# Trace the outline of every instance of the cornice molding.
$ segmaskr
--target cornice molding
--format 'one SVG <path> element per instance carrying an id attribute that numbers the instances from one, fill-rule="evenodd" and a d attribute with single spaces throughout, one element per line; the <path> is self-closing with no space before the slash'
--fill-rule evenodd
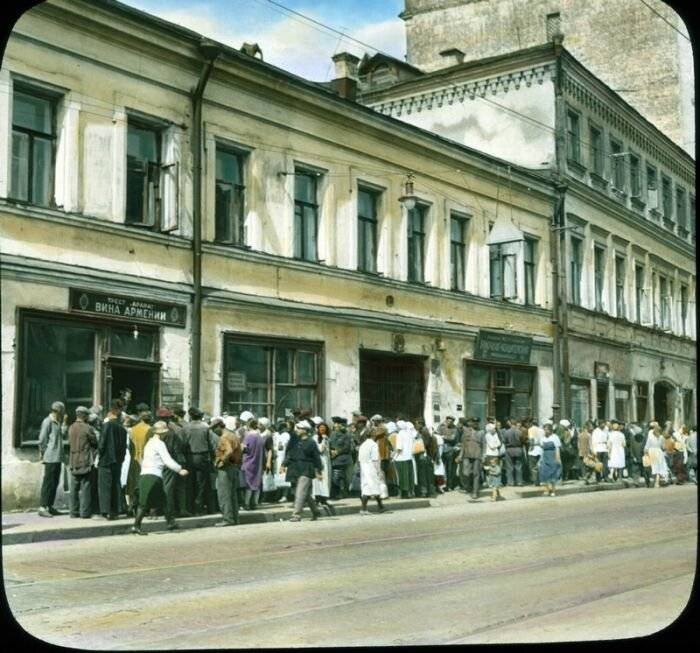
<path id="1" fill-rule="evenodd" d="M 505 94 L 512 90 L 517 91 L 523 86 L 530 87 L 534 84 L 542 85 L 547 77 L 552 81 L 556 73 L 555 65 L 547 63 L 530 67 L 522 70 L 495 75 L 490 77 L 451 84 L 445 87 L 410 95 L 400 98 L 375 102 L 370 102 L 366 104 L 381 114 L 397 118 L 405 114 L 409 115 L 414 112 L 419 113 L 424 110 L 431 110 L 434 106 L 440 109 L 445 103 L 449 106 L 457 103 L 461 103 L 490 95 Z"/>

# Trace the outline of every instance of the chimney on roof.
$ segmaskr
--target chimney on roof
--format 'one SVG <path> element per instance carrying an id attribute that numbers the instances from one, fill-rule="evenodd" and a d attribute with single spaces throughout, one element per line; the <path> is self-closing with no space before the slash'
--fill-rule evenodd
<path id="1" fill-rule="evenodd" d="M 358 71 L 359 58 L 347 52 L 341 52 L 333 56 L 332 59 L 335 65 L 335 73 L 336 77 L 332 80 L 331 85 L 334 91 L 342 97 L 354 101 L 357 95 Z"/>
<path id="2" fill-rule="evenodd" d="M 443 59 L 447 67 L 457 65 L 463 63 L 465 55 L 464 52 L 456 48 L 451 48 L 444 50 L 439 53 Z"/>
<path id="3" fill-rule="evenodd" d="M 263 52 L 258 43 L 248 43 L 246 42 L 241 45 L 240 52 L 254 58 L 259 55 L 260 60 L 263 60 Z"/>

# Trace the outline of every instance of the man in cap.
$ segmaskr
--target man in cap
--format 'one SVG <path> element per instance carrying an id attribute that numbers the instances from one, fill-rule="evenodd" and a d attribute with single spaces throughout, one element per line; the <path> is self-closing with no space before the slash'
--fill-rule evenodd
<path id="1" fill-rule="evenodd" d="M 214 465 L 217 471 L 216 486 L 219 506 L 222 513 L 222 520 L 214 525 L 220 527 L 239 524 L 239 507 L 238 498 L 239 476 L 242 454 L 241 440 L 236 432 L 236 417 L 228 416 L 222 420 L 212 423 L 212 430 L 220 437 L 214 456 Z"/>
<path id="2" fill-rule="evenodd" d="M 165 496 L 166 513 L 172 515 L 182 517 L 190 516 L 187 506 L 187 498 L 186 494 L 187 478 L 183 476 L 166 466 L 163 470 L 163 485 Z M 187 460 L 184 441 L 184 431 L 177 421 L 172 411 L 168 408 L 161 406 L 156 412 L 157 420 L 166 424 L 168 428 L 168 432 L 161 435 L 160 438 L 164 443 L 169 454 L 181 467 L 187 468 Z"/>
<path id="3" fill-rule="evenodd" d="M 447 416 L 444 422 L 438 425 L 437 432 L 443 439 L 442 461 L 445 469 L 445 491 L 454 490 L 456 486 L 456 475 L 454 470 L 455 464 L 455 454 L 457 434 L 457 429 L 454 416 Z"/>
<path id="4" fill-rule="evenodd" d="M 470 492 L 472 501 L 478 500 L 481 476 L 482 459 L 484 451 L 484 432 L 478 429 L 478 418 L 471 418 L 466 426 L 463 430 L 460 446 L 460 452 L 457 458 L 457 464 L 461 464 L 461 475 L 463 479 L 462 483 L 466 493 Z"/>
<path id="5" fill-rule="evenodd" d="M 512 418 L 506 419 L 506 428 L 503 433 L 503 440 L 506 450 L 505 462 L 507 479 L 507 484 L 512 487 L 515 483 L 518 487 L 523 485 L 522 481 L 523 477 L 522 471 L 523 455 L 519 425 L 517 421 Z"/>
<path id="6" fill-rule="evenodd" d="M 90 412 L 85 406 L 78 406 L 75 411 L 76 420 L 70 427 L 68 431 L 69 447 L 69 466 L 71 474 L 70 503 L 70 516 L 75 518 L 79 517 L 87 519 L 91 517 L 92 513 L 91 474 L 97 450 L 97 435 L 95 431 L 87 422 Z"/>
<path id="7" fill-rule="evenodd" d="M 53 507 L 61 474 L 61 465 L 64 458 L 64 438 L 68 430 L 67 424 L 68 420 L 63 402 L 55 401 L 51 406 L 51 410 L 48 416 L 42 422 L 39 435 L 39 453 L 44 467 L 44 471 L 41 489 L 40 506 L 38 514 L 44 517 L 50 517 L 61 513 Z"/>
<path id="8" fill-rule="evenodd" d="M 320 513 L 312 494 L 312 481 L 314 477 L 322 481 L 322 463 L 317 445 L 314 439 L 310 438 L 311 426 L 308 421 L 303 420 L 296 424 L 295 429 L 299 437 L 300 441 L 293 463 L 296 467 L 295 472 L 297 478 L 295 491 L 294 510 L 290 521 L 296 522 L 301 521 L 301 515 L 304 506 L 307 502 L 312 513 L 312 520 L 318 519 Z M 280 469 L 281 473 L 286 473 L 287 467 L 290 461 L 289 450 L 288 448 L 285 460 Z"/>
<path id="9" fill-rule="evenodd" d="M 188 413 L 191 420 L 184 425 L 184 440 L 191 453 L 191 471 L 194 478 L 194 490 L 195 494 L 194 503 L 195 514 L 202 515 L 213 511 L 213 499 L 211 489 L 211 475 L 213 464 L 213 455 L 218 443 L 216 437 L 211 431 L 208 425 L 202 421 L 203 412 L 196 407 L 190 407 Z"/>
<path id="10" fill-rule="evenodd" d="M 348 493 L 348 467 L 352 467 L 352 446 L 351 437 L 346 428 L 347 423 L 347 419 L 339 416 L 334 416 L 332 419 L 332 429 L 329 441 L 332 473 L 331 480 L 331 498 L 335 500 L 347 497 Z"/>
<path id="11" fill-rule="evenodd" d="M 120 495 L 121 491 L 120 483 L 121 469 L 127 451 L 127 433 L 121 422 L 122 402 L 116 399 L 107 416 L 107 421 L 103 424 L 102 432 L 98 441 L 98 490 L 100 510 L 101 515 L 110 520 L 116 519 L 119 512 Z"/>

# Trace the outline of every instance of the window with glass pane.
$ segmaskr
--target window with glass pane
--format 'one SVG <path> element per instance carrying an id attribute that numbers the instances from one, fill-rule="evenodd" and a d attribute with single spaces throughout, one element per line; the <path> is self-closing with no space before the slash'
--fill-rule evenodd
<path id="1" fill-rule="evenodd" d="M 669 221 L 672 220 L 673 208 L 672 188 L 670 178 L 662 177 L 662 190 L 663 212 L 664 218 Z"/>
<path id="2" fill-rule="evenodd" d="M 216 155 L 216 193 L 215 216 L 215 238 L 217 242 L 239 245 L 245 245 L 244 204 L 245 191 L 243 165 L 243 155 L 217 146 Z"/>
<path id="3" fill-rule="evenodd" d="M 595 127 L 591 126 L 589 131 L 590 135 L 590 154 L 592 171 L 599 176 L 602 177 L 604 173 L 604 157 L 602 133 L 601 130 Z"/>
<path id="4" fill-rule="evenodd" d="M 648 382 L 636 382 L 636 418 L 638 422 L 644 421 L 646 418 L 648 403 Z"/>
<path id="5" fill-rule="evenodd" d="M 517 297 L 517 287 L 516 256 L 512 249 L 512 244 L 498 244 L 489 246 L 490 266 L 490 297 L 496 299 L 512 299 Z"/>
<path id="6" fill-rule="evenodd" d="M 594 250 L 594 279 L 595 301 L 595 308 L 598 312 L 603 310 L 604 271 L 605 265 L 605 249 L 601 247 L 596 246 Z"/>
<path id="7" fill-rule="evenodd" d="M 658 182 L 656 169 L 650 166 L 647 166 L 646 174 L 647 196 L 647 203 L 651 209 L 658 209 L 659 204 L 658 201 Z"/>
<path id="8" fill-rule="evenodd" d="M 576 305 L 581 305 L 581 299 L 580 293 L 581 281 L 582 246 L 582 240 L 572 237 L 570 241 L 571 247 L 571 255 L 570 266 L 571 302 Z"/>
<path id="9" fill-rule="evenodd" d="M 456 290 L 463 291 L 465 287 L 465 270 L 466 248 L 466 234 L 468 222 L 466 217 L 453 213 L 450 215 L 451 243 L 450 255 L 451 275 L 451 289 Z"/>
<path id="10" fill-rule="evenodd" d="M 531 305 L 535 303 L 535 290 L 536 268 L 536 252 L 537 240 L 525 237 L 524 245 L 525 301 L 525 303 Z"/>
<path id="11" fill-rule="evenodd" d="M 687 335 L 688 300 L 688 287 L 681 285 L 680 290 L 681 312 L 681 332 L 683 336 Z"/>
<path id="12" fill-rule="evenodd" d="M 408 211 L 408 281 L 415 282 L 424 282 L 424 255 L 425 233 L 425 218 L 427 211 L 427 207 L 419 204 L 412 209 Z"/>
<path id="13" fill-rule="evenodd" d="M 588 383 L 584 382 L 571 384 L 571 415 L 573 423 L 580 427 L 590 418 L 590 392 Z"/>
<path id="14" fill-rule="evenodd" d="M 688 236 L 687 223 L 686 198 L 685 190 L 677 187 L 676 190 L 676 219 L 678 226 L 678 232 L 680 236 L 684 238 Z"/>
<path id="15" fill-rule="evenodd" d="M 55 130 L 55 100 L 24 90 L 20 85 L 13 93 L 11 183 L 10 194 L 12 198 L 43 206 L 48 206 L 52 203 L 53 193 Z"/>
<path id="16" fill-rule="evenodd" d="M 295 174 L 295 211 L 294 234 L 294 258 L 310 261 L 318 261 L 317 248 L 318 210 L 317 197 L 317 173 L 296 169 Z"/>
<path id="17" fill-rule="evenodd" d="M 80 405 L 90 406 L 95 403 L 94 388 L 96 329 L 70 323 L 52 322 L 36 319 L 29 319 L 24 322 L 23 330 L 22 365 L 24 371 L 21 378 L 19 391 L 22 398 L 20 413 L 20 444 L 37 442 L 41 423 L 50 411 L 51 404 L 55 401 L 63 401 L 71 418 L 76 407 Z"/>
<path id="18" fill-rule="evenodd" d="M 160 192 L 160 135 L 158 130 L 131 120 L 130 119 L 127 131 L 127 167 L 126 190 L 126 224 L 149 226 L 155 228 L 159 228 L 161 207 Z"/>
<path id="19" fill-rule="evenodd" d="M 615 385 L 614 388 L 615 419 L 625 422 L 629 421 L 629 409 L 630 387 L 621 385 Z"/>
<path id="20" fill-rule="evenodd" d="M 656 273 L 652 272 L 651 281 L 651 290 L 652 312 L 652 318 L 654 326 L 659 326 L 660 306 L 658 291 L 657 277 Z"/>
<path id="21" fill-rule="evenodd" d="M 110 336 L 110 353 L 114 356 L 138 359 L 143 360 L 154 360 L 154 349 L 155 337 L 153 333 L 138 331 L 138 338 L 134 338 L 132 330 L 120 330 L 112 329 Z"/>
<path id="22" fill-rule="evenodd" d="M 241 342 L 233 338 L 227 338 L 225 344 L 226 353 L 224 376 L 223 410 L 236 415 L 243 410 L 250 410 L 256 415 L 276 418 L 285 417 L 285 409 L 306 408 L 318 411 L 318 390 L 317 369 L 320 350 L 308 351 L 282 342 L 278 344 Z"/>
<path id="23" fill-rule="evenodd" d="M 636 322 L 640 325 L 642 322 L 642 314 L 644 298 L 644 270 L 642 266 L 635 266 L 635 289 L 636 311 Z"/>
<path id="24" fill-rule="evenodd" d="M 567 147 L 568 145 L 567 153 L 568 159 L 580 164 L 581 159 L 580 154 L 580 123 L 578 114 L 572 111 L 567 111 Z"/>
<path id="25" fill-rule="evenodd" d="M 623 257 L 617 256 L 615 258 L 615 273 L 616 295 L 616 313 L 617 317 L 625 317 L 626 315 L 624 285 L 625 287 L 625 261 Z"/>
<path id="26" fill-rule="evenodd" d="M 659 279 L 660 312 L 660 326 L 663 328 L 667 328 L 669 319 L 668 312 L 668 280 L 664 277 L 660 276 Z"/>
<path id="27" fill-rule="evenodd" d="M 366 189 L 360 188 L 358 192 L 358 269 L 367 272 L 376 272 L 377 244 L 377 209 L 379 193 Z"/>
<path id="28" fill-rule="evenodd" d="M 616 189 L 621 191 L 625 191 L 625 162 L 624 157 L 622 154 L 622 144 L 614 139 L 610 139 L 610 148 L 612 164 L 613 180 L 613 184 Z"/>
<path id="29" fill-rule="evenodd" d="M 641 174 L 639 157 L 635 155 L 630 154 L 630 191 L 632 197 L 640 197 L 641 193 Z"/>

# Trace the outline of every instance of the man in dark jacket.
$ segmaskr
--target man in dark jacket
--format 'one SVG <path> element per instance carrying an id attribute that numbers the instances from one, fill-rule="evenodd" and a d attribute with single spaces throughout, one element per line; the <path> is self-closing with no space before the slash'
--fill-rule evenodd
<path id="1" fill-rule="evenodd" d="M 188 412 L 191 420 L 184 427 L 184 440 L 191 454 L 191 471 L 195 481 L 195 494 L 194 505 L 196 514 L 205 514 L 213 512 L 213 499 L 211 489 L 211 474 L 213 470 L 213 455 L 218 443 L 216 436 L 212 433 L 208 425 L 202 421 L 203 412 L 195 407 L 191 407 Z"/>
<path id="2" fill-rule="evenodd" d="M 43 517 L 51 517 L 61 513 L 53 507 L 61 475 L 61 466 L 64 459 L 64 438 L 68 429 L 67 423 L 68 419 L 65 413 L 65 407 L 62 402 L 57 401 L 52 404 L 50 414 L 43 420 L 39 435 L 39 453 L 44 467 L 44 471 L 41 489 L 41 503 L 38 514 Z"/>
<path id="3" fill-rule="evenodd" d="M 86 519 L 91 517 L 92 513 L 91 474 L 97 449 L 97 435 L 95 431 L 87 422 L 89 415 L 89 411 L 86 407 L 80 406 L 75 410 L 76 420 L 70 427 L 68 432 L 69 442 L 69 467 L 72 474 L 70 492 L 70 516 L 75 518 L 80 517 Z"/>
<path id="4" fill-rule="evenodd" d="M 477 500 L 479 492 L 484 438 L 484 432 L 478 430 L 478 421 L 473 418 L 463 430 L 460 452 L 458 456 L 458 463 L 461 463 L 461 471 L 463 479 L 463 488 L 468 492 L 471 487 L 471 496 L 472 500 Z"/>
<path id="5" fill-rule="evenodd" d="M 186 478 L 166 466 L 163 470 L 163 483 L 166 505 L 165 515 L 184 517 L 190 516 L 186 504 Z M 166 423 L 168 427 L 168 433 L 161 437 L 170 455 L 179 465 L 186 468 L 185 446 L 183 440 L 183 429 L 174 419 L 173 413 L 166 407 L 160 407 L 156 413 L 157 419 Z M 167 528 L 172 529 L 177 527 L 175 522 L 173 518 Z"/>
<path id="6" fill-rule="evenodd" d="M 127 433 L 120 420 L 121 412 L 121 405 L 115 401 L 108 415 L 108 421 L 103 424 L 102 432 L 98 442 L 98 488 L 100 512 L 102 516 L 110 520 L 116 519 L 119 512 L 121 467 L 125 457 L 127 445 Z"/>
<path id="7" fill-rule="evenodd" d="M 228 416 L 224 420 L 212 425 L 212 429 L 219 438 L 218 444 L 215 452 L 214 463 L 217 473 L 216 485 L 219 505 L 222 513 L 222 521 L 215 523 L 215 526 L 226 526 L 239 524 L 239 510 L 238 497 L 239 475 L 242 458 L 242 445 L 239 435 L 235 433 L 236 425 L 236 417 Z"/>
<path id="8" fill-rule="evenodd" d="M 297 478 L 293 514 L 290 520 L 296 522 L 301 521 L 301 515 L 305 502 L 309 505 L 312 515 L 312 520 L 317 520 L 320 514 L 312 494 L 312 481 L 314 477 L 321 481 L 323 467 L 318 448 L 316 443 L 310 436 L 311 426 L 305 419 L 296 425 L 295 429 L 298 434 L 300 441 L 293 464 L 296 466 L 295 474 Z M 285 474 L 287 468 L 289 455 L 287 455 L 280 471 Z M 291 453 L 288 448 L 287 454 Z"/>
<path id="9" fill-rule="evenodd" d="M 445 469 L 445 490 L 447 491 L 455 489 L 457 485 L 457 475 L 455 472 L 455 461 L 457 445 L 457 436 L 458 428 L 455 424 L 455 420 L 453 416 L 447 416 L 444 422 L 438 425 L 437 434 L 443 438 L 443 444 L 442 459 Z"/>
<path id="10" fill-rule="evenodd" d="M 503 432 L 503 442 L 506 448 L 505 464 L 507 477 L 507 485 L 512 486 L 516 483 L 518 487 L 523 485 L 523 471 L 522 467 L 523 461 L 523 453 L 521 439 L 520 424 L 511 418 L 506 421 L 506 428 Z"/>
<path id="11" fill-rule="evenodd" d="M 336 416 L 332 418 L 332 430 L 329 441 L 332 472 L 331 483 L 331 498 L 335 500 L 339 498 L 345 498 L 348 494 L 347 490 L 348 486 L 347 480 L 348 468 L 352 463 L 352 446 L 351 437 L 346 428 L 347 420 L 346 418 Z"/>

